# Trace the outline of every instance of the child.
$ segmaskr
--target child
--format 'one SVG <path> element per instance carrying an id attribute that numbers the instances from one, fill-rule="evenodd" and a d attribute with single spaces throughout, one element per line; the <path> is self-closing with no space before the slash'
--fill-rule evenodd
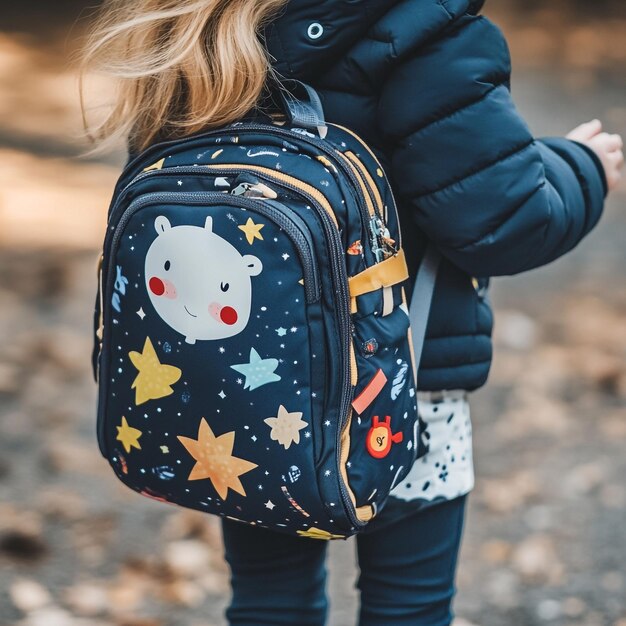
<path id="1" fill-rule="evenodd" d="M 566 138 L 535 139 L 516 110 L 509 91 L 510 67 L 507 46 L 499 30 L 480 14 L 482 0 L 136 0 L 109 1 L 88 49 L 87 63 L 120 78 L 120 91 L 113 111 L 94 134 L 101 139 L 128 137 L 133 151 L 142 150 L 159 139 L 178 137 L 235 121 L 260 105 L 269 75 L 301 79 L 319 90 L 328 120 L 351 128 L 375 149 L 390 176 L 397 196 L 407 257 L 414 277 L 428 239 L 443 253 L 419 376 L 418 408 L 426 423 L 420 456 L 407 478 L 394 489 L 388 505 L 356 541 L 360 568 L 361 626 L 450 625 L 455 571 L 466 497 L 473 485 L 471 431 L 467 393 L 485 384 L 491 363 L 492 314 L 487 294 L 489 277 L 514 274 L 549 263 L 575 247 L 600 219 L 606 193 L 617 185 L 623 161 L 621 137 L 605 133 L 597 119 L 576 129 Z M 325 542 L 290 537 L 224 519 L 225 554 L 232 571 L 233 599 L 226 613 L 231 625 L 316 626 L 326 623 Z"/>

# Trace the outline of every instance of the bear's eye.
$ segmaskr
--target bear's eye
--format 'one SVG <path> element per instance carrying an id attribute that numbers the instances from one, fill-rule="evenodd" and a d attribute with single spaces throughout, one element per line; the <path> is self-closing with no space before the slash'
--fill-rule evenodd
<path id="1" fill-rule="evenodd" d="M 222 292 L 226 292 L 228 291 L 230 286 L 229 283 L 226 283 L 222 282 L 220 286 Z"/>
<path id="2" fill-rule="evenodd" d="M 171 267 L 171 262 L 168 260 L 167 260 L 164 265 L 164 267 L 165 271 L 169 271 Z"/>

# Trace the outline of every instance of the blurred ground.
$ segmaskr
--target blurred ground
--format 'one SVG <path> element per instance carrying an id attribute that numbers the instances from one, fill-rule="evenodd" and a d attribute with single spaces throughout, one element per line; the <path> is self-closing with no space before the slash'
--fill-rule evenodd
<path id="1" fill-rule="evenodd" d="M 0 8 L 0 626 L 223 626 L 222 610 L 227 600 L 227 571 L 222 562 L 219 533 L 213 520 L 139 498 L 118 483 L 97 451 L 94 434 L 95 390 L 89 367 L 92 300 L 95 294 L 96 252 L 103 233 L 106 205 L 123 156 L 77 160 L 81 148 L 75 76 L 67 61 L 81 27 L 68 28 L 83 5 L 69 0 L 54 3 L 34 1 Z M 472 397 L 477 483 L 472 497 L 460 569 L 457 626 L 539 626 L 626 626 L 626 191 L 625 187 L 612 198 L 605 218 L 593 235 L 568 257 L 530 275 L 495 281 L 492 296 L 497 309 L 496 356 L 489 385 Z M 503 27 L 510 40 L 516 70 L 513 84 L 517 102 L 537 134 L 561 134 L 577 123 L 598 115 L 615 131 L 626 133 L 626 15 L 623 2 L 526 1 L 500 0 L 487 10 Z M 331 545 L 332 626 L 351 626 L 355 614 L 353 542 Z"/>

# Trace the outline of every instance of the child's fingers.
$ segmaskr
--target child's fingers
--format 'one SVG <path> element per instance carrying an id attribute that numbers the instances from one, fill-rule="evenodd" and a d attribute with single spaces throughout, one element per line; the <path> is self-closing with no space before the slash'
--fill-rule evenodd
<path id="1" fill-rule="evenodd" d="M 602 121 L 595 119 L 580 125 L 567 134 L 567 138 L 577 141 L 586 141 L 598 135 L 602 130 Z"/>
<path id="2" fill-rule="evenodd" d="M 623 139 L 620 134 L 615 134 L 611 136 L 617 147 L 615 148 L 618 150 L 622 150 L 624 146 Z"/>
<path id="3" fill-rule="evenodd" d="M 604 168 L 609 189 L 611 191 L 617 186 L 622 178 L 621 171 L 624 165 L 623 140 L 619 134 L 611 134 L 602 131 L 602 123 L 598 120 L 592 120 L 592 121 L 581 125 L 568 134 L 566 138 L 584 143 L 596 152 L 601 161 Z"/>
<path id="4" fill-rule="evenodd" d="M 605 142 L 605 146 L 607 150 L 611 152 L 614 151 L 621 150 L 623 147 L 623 141 L 621 136 L 617 134 L 613 134 L 611 135 L 607 135 Z"/>
<path id="5" fill-rule="evenodd" d="M 588 134 L 589 138 L 590 138 L 598 134 L 603 131 L 603 124 L 599 119 L 595 119 L 583 125 L 584 129 Z"/>
<path id="6" fill-rule="evenodd" d="M 613 173 L 611 182 L 610 184 L 611 190 L 614 190 L 621 181 L 623 177 L 621 171 L 617 171 Z"/>
<path id="7" fill-rule="evenodd" d="M 589 145 L 605 153 L 609 153 L 614 152 L 623 148 L 623 142 L 621 136 L 616 134 L 612 135 L 605 133 L 600 133 L 588 141 Z"/>
<path id="8" fill-rule="evenodd" d="M 622 150 L 615 150 L 617 151 L 610 152 L 605 155 L 604 160 L 605 168 L 609 190 L 611 191 L 615 189 L 622 179 L 622 170 L 624 163 L 624 156 Z"/>

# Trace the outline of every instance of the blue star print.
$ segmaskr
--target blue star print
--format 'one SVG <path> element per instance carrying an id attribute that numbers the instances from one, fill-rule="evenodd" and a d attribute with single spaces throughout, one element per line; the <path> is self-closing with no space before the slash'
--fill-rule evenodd
<path id="1" fill-rule="evenodd" d="M 263 385 L 281 380 L 280 376 L 274 373 L 279 363 L 277 359 L 271 358 L 263 360 L 255 349 L 251 347 L 250 354 L 250 363 L 232 365 L 231 368 L 244 375 L 246 378 L 244 389 L 250 389 L 251 391 Z"/>

